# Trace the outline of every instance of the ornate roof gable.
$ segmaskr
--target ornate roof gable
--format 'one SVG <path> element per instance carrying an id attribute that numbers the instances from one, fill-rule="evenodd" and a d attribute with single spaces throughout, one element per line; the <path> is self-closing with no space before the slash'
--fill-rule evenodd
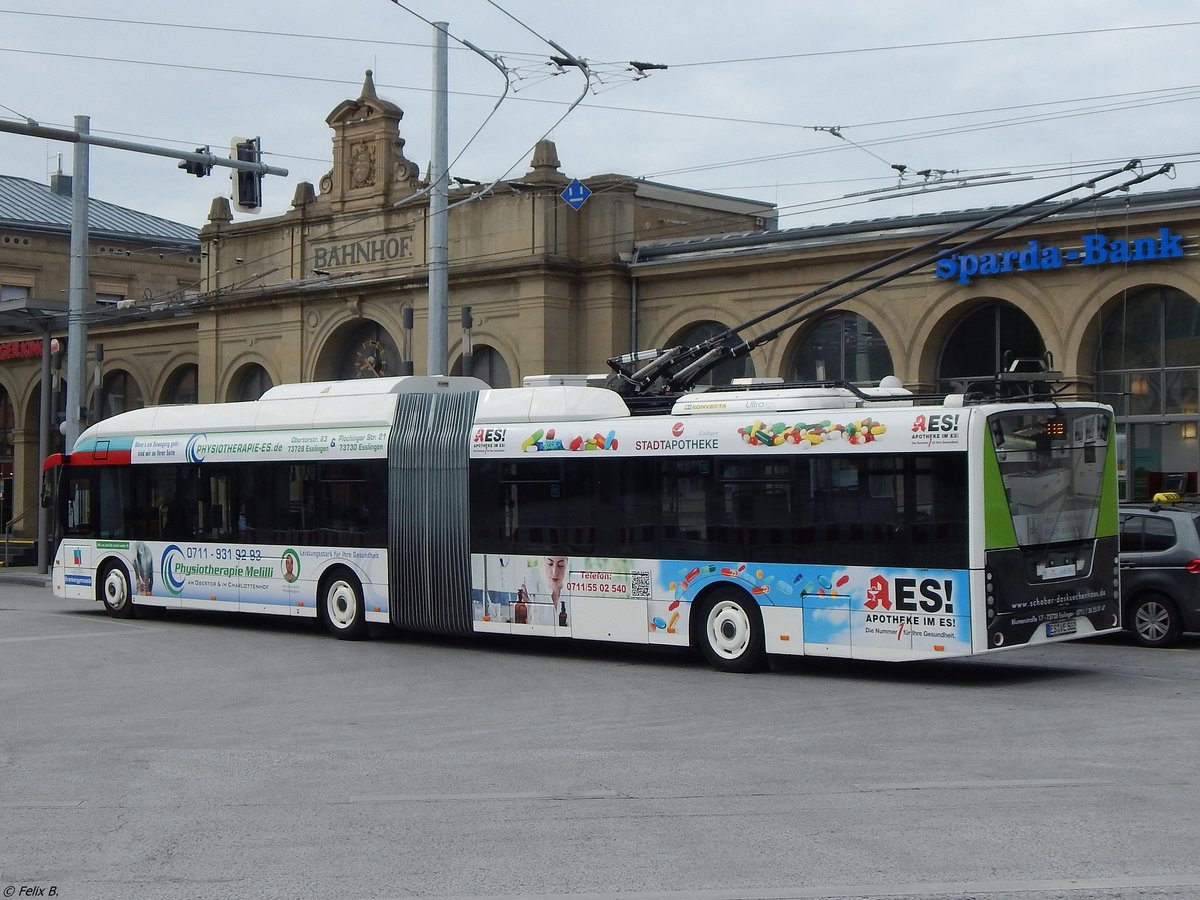
<path id="1" fill-rule="evenodd" d="M 320 181 L 321 199 L 344 209 L 362 209 L 392 204 L 416 191 L 419 186 L 419 168 L 403 154 L 405 140 L 399 136 L 399 124 L 404 112 L 398 105 L 380 98 L 376 91 L 371 70 L 367 70 L 359 99 L 342 101 L 325 119 L 334 130 L 333 149 L 334 167 Z"/>

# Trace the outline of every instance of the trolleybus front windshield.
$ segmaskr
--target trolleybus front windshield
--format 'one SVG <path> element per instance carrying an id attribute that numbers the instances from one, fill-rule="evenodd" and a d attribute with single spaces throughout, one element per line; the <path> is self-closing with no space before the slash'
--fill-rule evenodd
<path id="1" fill-rule="evenodd" d="M 1095 537 L 1108 450 L 1110 413 L 1093 410 L 1040 410 L 1009 411 L 990 416 L 990 432 L 1018 545 L 1025 547 L 1088 539 Z"/>

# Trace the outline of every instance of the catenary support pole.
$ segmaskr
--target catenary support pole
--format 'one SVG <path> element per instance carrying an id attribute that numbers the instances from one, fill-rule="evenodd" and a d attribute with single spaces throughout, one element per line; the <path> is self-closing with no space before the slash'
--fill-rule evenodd
<path id="1" fill-rule="evenodd" d="M 84 141 L 74 143 L 68 311 L 66 411 L 64 427 L 65 449 L 70 453 L 83 428 L 86 375 L 87 343 L 87 330 L 85 314 L 89 276 L 88 254 L 89 236 L 88 214 L 89 208 L 89 144 Z M 77 115 L 74 120 L 76 133 L 85 134 L 90 130 L 90 117 Z"/>
<path id="2" fill-rule="evenodd" d="M 448 150 L 447 70 L 448 66 L 447 22 L 434 22 L 435 36 L 432 141 L 432 153 L 429 176 L 431 187 L 429 214 L 428 264 L 428 301 L 429 309 L 427 374 L 447 374 L 448 322 Z"/>

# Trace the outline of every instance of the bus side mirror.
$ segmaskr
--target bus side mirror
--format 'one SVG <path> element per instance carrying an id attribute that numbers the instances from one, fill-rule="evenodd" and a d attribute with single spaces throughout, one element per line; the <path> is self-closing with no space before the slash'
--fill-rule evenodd
<path id="1" fill-rule="evenodd" d="M 43 477 L 42 480 L 40 496 L 40 504 L 43 509 L 49 509 L 51 506 L 51 493 L 49 482 L 47 478 Z"/>

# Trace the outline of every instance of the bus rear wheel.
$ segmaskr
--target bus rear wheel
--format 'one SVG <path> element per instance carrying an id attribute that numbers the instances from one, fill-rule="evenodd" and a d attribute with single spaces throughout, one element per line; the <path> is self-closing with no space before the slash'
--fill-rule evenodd
<path id="1" fill-rule="evenodd" d="M 328 576 L 322 582 L 320 607 L 322 620 L 329 633 L 342 640 L 358 640 L 367 636 L 367 624 L 365 616 L 365 605 L 361 584 L 354 575 L 346 571 L 338 571 Z"/>
<path id="2" fill-rule="evenodd" d="M 134 614 L 134 607 L 128 574 L 120 563 L 114 561 L 106 564 L 101 571 L 99 583 L 99 597 L 109 615 L 118 618 L 131 618 Z"/>
<path id="3" fill-rule="evenodd" d="M 722 672 L 747 673 L 759 670 L 765 662 L 763 630 L 761 614 L 756 604 L 741 592 L 729 589 L 720 591 L 706 604 L 700 624 L 700 646 L 707 661 Z"/>

